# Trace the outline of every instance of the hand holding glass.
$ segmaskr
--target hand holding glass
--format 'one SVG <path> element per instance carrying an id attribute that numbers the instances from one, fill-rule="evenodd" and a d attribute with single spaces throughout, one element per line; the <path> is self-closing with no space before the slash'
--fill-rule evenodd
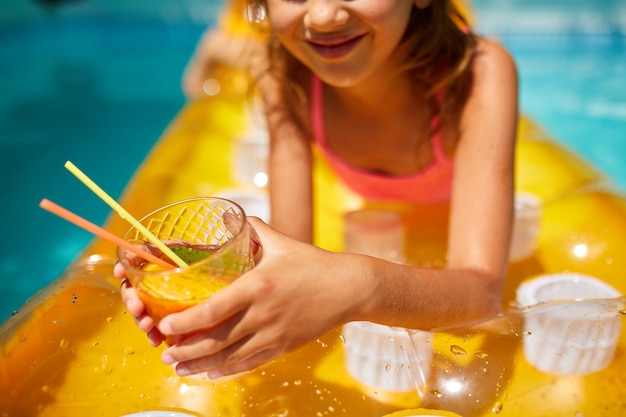
<path id="1" fill-rule="evenodd" d="M 246 216 L 242 208 L 234 202 L 219 198 L 206 197 L 185 200 L 162 207 L 140 219 L 140 223 L 181 257 L 187 257 L 188 267 L 166 269 L 150 262 L 123 247 L 118 248 L 118 257 L 126 272 L 127 278 L 136 290 L 146 307 L 146 311 L 157 323 L 168 314 L 175 313 L 202 302 L 253 267 L 253 259 Z M 134 226 L 124 235 L 123 239 L 143 249 L 167 260 L 161 251 L 154 245 L 146 240 Z"/>

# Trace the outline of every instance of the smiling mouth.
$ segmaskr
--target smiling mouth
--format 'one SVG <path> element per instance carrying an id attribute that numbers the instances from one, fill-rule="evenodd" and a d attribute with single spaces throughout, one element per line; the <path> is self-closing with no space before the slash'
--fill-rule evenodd
<path id="1" fill-rule="evenodd" d="M 361 35 L 356 37 L 349 39 L 345 41 L 325 44 L 308 41 L 308 45 L 319 55 L 324 58 L 329 59 L 337 59 L 342 57 L 346 55 L 354 49 L 366 35 Z"/>

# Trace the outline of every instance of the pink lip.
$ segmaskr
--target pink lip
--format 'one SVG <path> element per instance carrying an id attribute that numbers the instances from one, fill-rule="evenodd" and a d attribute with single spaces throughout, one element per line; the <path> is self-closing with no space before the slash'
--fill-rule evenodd
<path id="1" fill-rule="evenodd" d="M 361 35 L 345 40 L 329 39 L 323 40 L 308 41 L 309 46 L 320 56 L 327 59 L 338 59 L 343 57 L 352 51 L 366 35 Z"/>

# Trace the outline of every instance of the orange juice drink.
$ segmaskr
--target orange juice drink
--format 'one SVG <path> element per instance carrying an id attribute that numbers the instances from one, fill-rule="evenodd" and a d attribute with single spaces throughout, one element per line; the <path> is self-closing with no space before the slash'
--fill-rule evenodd
<path id="1" fill-rule="evenodd" d="M 208 197 L 190 199 L 171 204 L 154 211 L 141 219 L 140 223 L 187 263 L 187 267 L 174 267 L 167 269 L 151 263 L 123 248 L 118 248 L 118 257 L 125 269 L 128 280 L 138 291 L 140 297 L 146 306 L 146 310 L 157 322 L 168 314 L 180 311 L 202 302 L 237 278 L 253 266 L 253 260 L 246 217 L 242 208 L 234 202 L 225 199 Z M 140 231 L 132 228 L 125 234 L 124 239 L 167 261 L 167 256 L 153 244 L 147 241 Z"/>

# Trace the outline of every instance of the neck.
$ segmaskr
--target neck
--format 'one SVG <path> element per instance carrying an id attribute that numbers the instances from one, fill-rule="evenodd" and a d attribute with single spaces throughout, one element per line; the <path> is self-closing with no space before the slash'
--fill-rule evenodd
<path id="1" fill-rule="evenodd" d="M 374 75 L 356 84 L 345 87 L 326 86 L 327 93 L 337 105 L 346 109 L 354 108 L 358 109 L 359 113 L 374 113 L 378 115 L 385 114 L 397 114 L 399 110 L 415 107 L 423 102 L 422 97 L 421 90 L 409 77 L 407 73 L 392 76 L 382 77 Z"/>

